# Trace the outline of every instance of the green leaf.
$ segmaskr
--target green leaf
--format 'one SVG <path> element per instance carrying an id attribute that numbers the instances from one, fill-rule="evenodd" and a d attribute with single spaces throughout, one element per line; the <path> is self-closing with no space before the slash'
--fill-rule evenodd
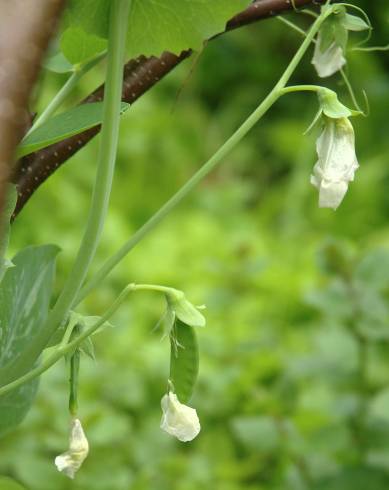
<path id="1" fill-rule="evenodd" d="M 97 103 L 83 104 L 52 118 L 44 124 L 31 133 L 23 140 L 18 149 L 18 156 L 21 157 L 27 154 L 31 153 L 74 135 L 78 134 L 101 123 L 102 119 L 103 105 L 102 101 Z M 121 103 L 121 115 L 129 108 L 129 104 Z"/>
<path id="2" fill-rule="evenodd" d="M 93 58 L 98 54 L 106 50 L 107 46 L 107 41 L 95 35 L 86 33 L 81 27 L 71 27 L 66 29 L 61 38 L 60 45 L 63 54 L 69 62 L 74 65 L 84 63 Z"/>
<path id="3" fill-rule="evenodd" d="M 190 49 L 201 50 L 205 40 L 223 31 L 228 20 L 234 15 L 246 7 L 251 2 L 248 0 L 132 0 L 127 41 L 127 53 L 130 58 L 136 57 L 142 54 L 146 56 L 154 55 L 158 56 L 164 51 L 168 51 L 178 54 L 183 50 Z M 80 26 L 87 32 L 103 38 L 107 38 L 108 32 L 109 6 L 109 0 L 70 0 L 65 16 L 65 22 L 71 26 Z"/>
<path id="4" fill-rule="evenodd" d="M 28 247 L 17 254 L 13 260 L 15 267 L 8 269 L 4 277 L 0 290 L 0 366 L 2 367 L 6 365 L 28 346 L 32 338 L 37 334 L 44 324 L 48 313 L 53 283 L 55 267 L 55 258 L 59 251 L 58 247 L 50 245 L 35 247 Z M 0 398 L 0 434 L 9 430 L 20 423 L 29 410 L 36 392 L 38 381 L 34 379 L 32 382 L 26 383 L 19 388 Z"/>
<path id="5" fill-rule="evenodd" d="M 5 477 L 0 477 L 0 490 L 25 490 L 25 488 L 15 481 L 9 478 Z"/>
<path id="6" fill-rule="evenodd" d="M 46 59 L 43 64 L 46 69 L 53 72 L 58 73 L 68 73 L 74 71 L 74 66 L 67 60 L 62 52 L 60 52 Z"/>
<path id="7" fill-rule="evenodd" d="M 26 137 L 21 143 L 18 149 L 18 158 L 39 150 L 50 145 L 74 135 L 78 134 L 102 123 L 103 102 L 96 102 L 98 103 L 82 104 L 70 110 L 55 116 L 40 126 Z M 129 108 L 129 104 L 125 103 L 121 103 L 121 115 Z"/>
<path id="8" fill-rule="evenodd" d="M 177 320 L 171 335 L 170 380 L 172 383 L 176 394 L 181 403 L 186 403 L 190 400 L 198 374 L 199 366 L 199 353 L 196 335 L 194 328 L 187 325 Z"/>
<path id="9" fill-rule="evenodd" d="M 27 136 L 21 143 L 18 148 L 18 158 L 46 147 L 53 144 L 80 133 L 101 123 L 103 116 L 103 102 L 96 102 L 92 104 L 82 104 L 52 118 Z M 121 102 L 121 115 L 131 106 L 123 102 Z"/>
<path id="10" fill-rule="evenodd" d="M 12 185 L 9 185 L 6 200 L 1 218 L 0 219 L 0 283 L 7 269 L 12 266 L 12 262 L 4 258 L 8 247 L 9 242 L 10 228 L 10 223 L 11 217 L 16 205 L 17 198 L 17 194 L 16 187 Z"/>

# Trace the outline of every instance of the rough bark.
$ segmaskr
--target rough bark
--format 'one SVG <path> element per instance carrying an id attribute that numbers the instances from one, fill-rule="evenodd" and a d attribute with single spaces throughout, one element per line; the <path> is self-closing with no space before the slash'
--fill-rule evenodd
<path id="1" fill-rule="evenodd" d="M 54 30 L 64 4 L 66 0 L 0 0 L 0 213 L 4 204 L 7 183 L 14 163 L 15 150 L 29 123 L 28 101 L 39 73 L 41 60 L 47 47 L 50 38 Z"/>

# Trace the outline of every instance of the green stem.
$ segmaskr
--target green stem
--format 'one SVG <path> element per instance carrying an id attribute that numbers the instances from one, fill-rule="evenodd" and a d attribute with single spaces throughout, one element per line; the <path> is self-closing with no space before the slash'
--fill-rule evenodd
<path id="1" fill-rule="evenodd" d="M 79 377 L 80 355 L 80 351 L 77 347 L 70 360 L 70 377 L 69 382 L 70 386 L 69 405 L 69 411 L 74 418 L 77 414 L 78 410 L 78 383 Z"/>
<path id="2" fill-rule="evenodd" d="M 132 290 L 135 291 L 152 291 L 161 292 L 165 294 L 176 290 L 172 288 L 166 286 L 147 284 L 132 284 Z"/>
<path id="3" fill-rule="evenodd" d="M 75 263 L 54 307 L 51 311 L 45 324 L 39 333 L 31 341 L 29 347 L 7 366 L 0 370 L 0 377 L 2 384 L 14 379 L 23 374 L 31 367 L 47 344 L 53 333 L 66 318 L 84 281 L 98 244 L 107 212 L 116 156 L 119 126 L 123 64 L 130 0 L 112 0 L 111 4 L 108 46 L 107 71 L 103 111 L 103 119 L 97 173 L 93 193 L 91 207 L 85 231 Z"/>
<path id="4" fill-rule="evenodd" d="M 281 90 L 283 96 L 284 95 L 290 93 L 306 91 L 319 92 L 324 90 L 328 90 L 329 92 L 329 89 L 325 89 L 324 87 L 316 85 L 298 85 L 294 86 L 290 86 L 286 87 Z"/>
<path id="5" fill-rule="evenodd" d="M 84 287 L 78 296 L 76 302 L 77 304 L 83 300 L 93 288 L 97 286 L 132 249 L 152 230 L 192 191 L 203 178 L 207 176 L 240 141 L 278 99 L 284 92 L 285 86 L 310 45 L 324 20 L 332 13 L 332 8 L 324 9 L 321 14 L 315 21 L 300 47 L 283 74 L 273 89 L 258 107 L 223 145 L 177 193 L 171 198 L 126 242 L 112 257 L 108 259 L 102 267 Z"/>
<path id="6" fill-rule="evenodd" d="M 294 23 L 283 17 L 283 16 L 280 15 L 276 17 L 277 19 L 300 34 L 304 37 L 306 36 L 306 32 Z"/>
<path id="7" fill-rule="evenodd" d="M 37 119 L 34 122 L 32 126 L 26 134 L 23 139 L 27 138 L 33 131 L 43 124 L 54 114 L 74 88 L 82 77 L 89 71 L 102 59 L 106 56 L 106 53 L 102 53 L 87 63 L 79 67 L 77 67 L 62 87 Z"/>
<path id="8" fill-rule="evenodd" d="M 128 285 L 121 293 L 112 305 L 102 317 L 97 322 L 86 329 L 72 341 L 65 345 L 61 343 L 41 364 L 24 375 L 5 385 L 0 388 L 0 397 L 6 394 L 25 383 L 39 376 L 47 370 L 68 353 L 79 347 L 84 340 L 91 335 L 108 321 L 121 305 L 128 295 L 133 289 L 133 285 Z"/>

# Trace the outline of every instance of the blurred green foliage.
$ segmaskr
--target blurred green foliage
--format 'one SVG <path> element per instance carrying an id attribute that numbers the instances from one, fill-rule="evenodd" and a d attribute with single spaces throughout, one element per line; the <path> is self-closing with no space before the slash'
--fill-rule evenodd
<path id="1" fill-rule="evenodd" d="M 85 302 L 81 311 L 91 315 L 101 314 L 128 282 L 159 283 L 183 289 L 192 303 L 207 305 L 207 328 L 200 331 L 200 378 L 191 403 L 198 411 L 203 426 L 199 437 L 190 444 L 178 443 L 159 430 L 160 405 L 168 374 L 169 344 L 154 328 L 164 310 L 163 299 L 146 293 L 132 296 L 112 321 L 117 326 L 96 336 L 96 362 L 85 358 L 81 368 L 80 416 L 91 444 L 91 453 L 73 483 L 57 472 L 52 460 L 68 446 L 67 370 L 62 362 L 42 377 L 38 401 L 22 425 L 0 442 L 0 471 L 33 490 L 196 490 L 284 490 L 383 490 L 389 487 L 389 290 L 388 161 L 389 65 L 387 53 L 350 52 L 348 70 L 358 96 L 363 88 L 369 96 L 371 116 L 354 120 L 360 166 L 345 200 L 336 212 L 318 209 L 316 191 L 308 182 L 315 159 L 315 135 L 301 136 L 316 112 L 316 99 L 308 93 L 284 97 L 226 160 L 160 228 L 151 234 Z M 194 65 L 190 59 L 126 112 L 122 122 L 118 166 L 110 213 L 95 267 L 117 248 L 206 160 L 268 92 L 300 43 L 299 36 L 274 19 L 230 33 L 209 44 Z M 31 244 L 56 243 L 62 247 L 57 280 L 59 288 L 72 261 L 84 226 L 98 143 L 97 139 L 63 167 L 40 189 L 13 226 L 12 249 Z M 386 45 L 389 37 L 389 6 L 382 2 L 355 2 L 368 10 L 375 28 L 371 44 Z M 42 107 L 62 84 L 64 76 L 46 75 L 38 106 Z M 318 83 L 308 56 L 293 78 L 293 83 Z M 98 68 L 87 76 L 68 105 L 77 101 L 102 79 Z M 346 104 L 350 100 L 340 77 L 334 76 L 329 84 Z M 308 25 L 309 17 L 290 15 L 301 26 Z"/>

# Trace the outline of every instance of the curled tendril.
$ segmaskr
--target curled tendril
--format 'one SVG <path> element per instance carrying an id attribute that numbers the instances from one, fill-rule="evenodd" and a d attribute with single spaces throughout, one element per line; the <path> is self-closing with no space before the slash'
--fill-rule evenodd
<path id="1" fill-rule="evenodd" d="M 315 12 L 309 9 L 303 9 L 299 11 L 299 13 L 303 13 L 304 14 L 312 17 L 316 19 L 318 16 L 319 15 Z"/>
<path id="2" fill-rule="evenodd" d="M 281 16 L 277 16 L 277 19 L 300 34 L 305 37 L 307 36 L 306 32 L 294 23 L 290 21 L 284 17 L 280 15 Z"/>
<path id="3" fill-rule="evenodd" d="M 367 95 L 365 90 L 361 90 L 364 98 L 365 106 L 365 110 L 362 110 L 360 105 L 359 104 L 355 95 L 355 93 L 351 83 L 348 77 L 343 69 L 341 69 L 340 72 L 344 82 L 348 90 L 351 99 L 357 111 L 361 113 L 364 117 L 368 117 L 370 113 L 370 106 Z"/>
<path id="4" fill-rule="evenodd" d="M 378 46 L 364 47 L 366 48 L 356 46 L 351 48 L 352 51 L 372 52 L 375 51 L 389 51 L 389 44 L 385 46 Z"/>

